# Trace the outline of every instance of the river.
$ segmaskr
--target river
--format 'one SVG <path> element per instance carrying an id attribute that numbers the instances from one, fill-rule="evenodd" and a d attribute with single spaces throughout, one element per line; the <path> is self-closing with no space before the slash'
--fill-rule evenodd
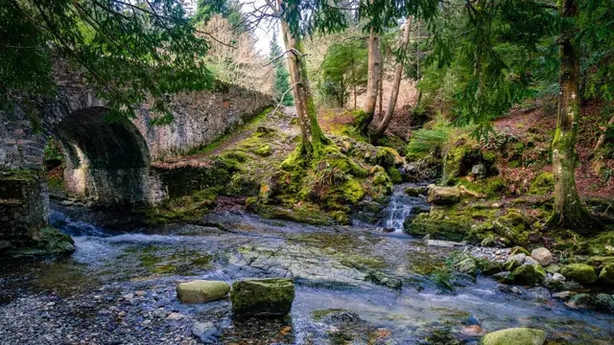
<path id="1" fill-rule="evenodd" d="M 478 338 L 467 332 L 467 325 L 477 323 L 487 332 L 512 327 L 532 327 L 546 330 L 551 344 L 610 344 L 614 335 L 614 316 L 587 311 L 573 310 L 538 289 L 510 288 L 485 277 L 449 276 L 439 272 L 456 249 L 429 246 L 402 233 L 395 217 L 390 218 L 389 226 L 398 230 L 387 234 L 376 227 L 364 226 L 312 226 L 283 221 L 267 220 L 239 212 L 214 214 L 207 217 L 207 223 L 215 226 L 177 225 L 137 228 L 123 232 L 111 231 L 71 218 L 55 210 L 52 214 L 52 224 L 74 237 L 77 250 L 71 257 L 55 260 L 6 262 L 0 270 L 0 344 L 196 344 L 199 340 L 190 334 L 194 323 L 211 322 L 217 330 L 216 341 L 221 344 L 477 344 Z M 234 321 L 230 312 L 230 301 L 224 300 L 198 305 L 182 305 L 177 301 L 174 289 L 179 282 L 197 279 L 212 279 L 230 282 L 252 277 L 291 277 L 295 279 L 296 296 L 290 317 L 279 320 L 258 320 Z M 409 211 L 392 204 L 392 210 L 404 218 Z"/>

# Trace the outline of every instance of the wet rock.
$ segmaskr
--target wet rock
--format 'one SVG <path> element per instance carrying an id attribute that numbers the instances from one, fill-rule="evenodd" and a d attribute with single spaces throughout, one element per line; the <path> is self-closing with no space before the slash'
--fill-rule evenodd
<path id="1" fill-rule="evenodd" d="M 561 268 L 560 266 L 555 264 L 551 264 L 546 267 L 545 268 L 548 273 L 550 273 L 554 274 L 560 272 Z"/>
<path id="2" fill-rule="evenodd" d="M 552 296 L 554 298 L 563 300 L 567 300 L 571 298 L 575 293 L 571 291 L 560 291 L 562 292 L 553 293 Z"/>
<path id="3" fill-rule="evenodd" d="M 449 205 L 457 203 L 460 201 L 460 197 L 461 195 L 459 189 L 455 187 L 440 187 L 433 185 L 429 185 L 428 190 L 428 194 L 427 201 L 432 204 L 439 205 Z"/>
<path id="4" fill-rule="evenodd" d="M 406 195 L 413 197 L 417 197 L 421 195 L 426 195 L 427 189 L 424 187 L 407 187 L 404 191 Z"/>
<path id="5" fill-rule="evenodd" d="M 544 331 L 536 329 L 524 328 L 510 328 L 486 334 L 482 340 L 481 345 L 543 345 L 546 340 L 546 335 Z"/>
<path id="6" fill-rule="evenodd" d="M 525 264 L 515 269 L 512 273 L 514 282 L 523 285 L 531 286 L 536 285 L 543 283 L 546 277 L 546 273 L 544 269 L 539 265 L 531 265 Z"/>
<path id="7" fill-rule="evenodd" d="M 593 267 L 586 264 L 577 263 L 575 264 L 571 264 L 566 266 L 561 269 L 561 274 L 568 280 L 572 280 L 583 285 L 586 284 L 591 284 L 595 282 L 597 278 L 595 271 Z"/>
<path id="8" fill-rule="evenodd" d="M 560 290 L 563 288 L 566 278 L 562 275 L 559 273 L 549 274 L 548 272 L 548 276 L 546 279 L 545 284 L 548 288 L 556 290 Z"/>
<path id="9" fill-rule="evenodd" d="M 509 283 L 513 282 L 513 276 L 511 272 L 509 271 L 503 271 L 493 275 L 492 278 L 502 283 Z"/>
<path id="10" fill-rule="evenodd" d="M 547 300 L 551 298 L 551 296 L 550 292 L 547 288 L 541 287 L 537 287 L 526 290 L 531 298 L 542 300 Z"/>
<path id="11" fill-rule="evenodd" d="M 594 304 L 596 309 L 600 311 L 607 312 L 611 313 L 614 312 L 614 296 L 603 293 L 600 293 L 594 296 Z"/>
<path id="12" fill-rule="evenodd" d="M 468 255 L 464 257 L 463 257 L 457 262 L 454 265 L 455 269 L 462 273 L 464 273 L 472 276 L 476 276 L 478 270 L 476 262 L 474 258 Z"/>
<path id="13" fill-rule="evenodd" d="M 179 284 L 176 289 L 179 300 L 183 303 L 189 304 L 190 303 L 202 303 L 215 300 L 220 299 L 227 295 L 230 290 L 230 286 L 226 283 L 221 281 L 215 281 L 198 280 Z"/>
<path id="14" fill-rule="evenodd" d="M 166 318 L 166 320 L 170 321 L 174 321 L 179 320 L 185 317 L 184 316 L 184 315 L 180 313 L 172 312 L 174 313 L 170 313 Z"/>
<path id="15" fill-rule="evenodd" d="M 482 265 L 481 269 L 482 273 L 489 276 L 492 275 L 496 274 L 502 271 L 502 266 L 499 262 L 492 260 L 488 260 Z"/>
<path id="16" fill-rule="evenodd" d="M 465 319 L 463 323 L 466 325 L 481 325 L 481 321 L 474 315 L 472 315 Z"/>
<path id="17" fill-rule="evenodd" d="M 401 280 L 378 271 L 372 270 L 366 275 L 365 280 L 373 282 L 375 284 L 393 289 L 398 290 L 402 288 L 402 282 Z"/>
<path id="18" fill-rule="evenodd" d="M 514 246 L 510 251 L 510 255 L 523 254 L 527 255 L 525 256 L 530 256 L 530 254 L 528 250 L 527 251 L 524 247 L 518 246 Z"/>
<path id="19" fill-rule="evenodd" d="M 523 253 L 512 255 L 511 255 L 503 265 L 503 269 L 507 271 L 512 271 L 519 267 L 523 265 L 527 256 Z"/>
<path id="20" fill-rule="evenodd" d="M 468 325 L 470 326 L 466 326 L 461 329 L 461 334 L 471 337 L 477 337 L 482 336 L 487 333 L 486 332 L 481 326 L 477 325 Z"/>
<path id="21" fill-rule="evenodd" d="M 604 284 L 610 285 L 614 285 L 614 264 L 608 264 L 603 267 L 599 275 L 599 281 Z"/>
<path id="22" fill-rule="evenodd" d="M 271 279 L 253 279 L 238 281 L 233 284 L 233 288 L 231 293 L 232 309 L 235 316 L 247 316 L 258 315 L 283 316 L 290 312 L 295 295 L 293 279 L 279 278 L 273 278 Z"/>
<path id="23" fill-rule="evenodd" d="M 593 297 L 589 294 L 583 293 L 573 295 L 565 304 L 569 307 L 572 308 L 592 309 L 595 305 L 595 301 Z"/>
<path id="24" fill-rule="evenodd" d="M 524 263 L 522 264 L 529 265 L 540 265 L 540 263 L 532 257 L 528 256 L 527 258 L 526 256 Z"/>
<path id="25" fill-rule="evenodd" d="M 531 252 L 531 257 L 537 261 L 540 265 L 545 266 L 550 265 L 553 261 L 553 256 L 551 252 L 547 249 L 542 247 L 535 249 Z"/>
<path id="26" fill-rule="evenodd" d="M 192 334 L 198 338 L 203 344 L 218 344 L 217 339 L 221 334 L 220 330 L 214 323 L 210 322 L 198 322 L 193 325 L 191 330 Z"/>

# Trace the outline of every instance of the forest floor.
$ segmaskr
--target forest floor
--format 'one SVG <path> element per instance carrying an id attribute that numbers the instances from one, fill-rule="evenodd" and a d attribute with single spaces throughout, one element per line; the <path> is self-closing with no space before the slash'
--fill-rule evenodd
<path id="1" fill-rule="evenodd" d="M 577 148 L 579 163 L 576 172 L 576 183 L 579 194 L 585 198 L 614 198 L 614 159 L 611 157 L 595 155 L 591 160 L 591 155 L 602 131 L 600 126 L 609 120 L 603 114 L 604 105 L 596 102 L 589 102 L 583 107 L 580 121 Z M 541 101 L 525 109 L 515 109 L 507 116 L 496 120 L 494 124 L 496 132 L 507 133 L 523 141 L 531 140 L 536 146 L 531 151 L 549 151 L 556 125 L 556 101 Z M 532 180 L 532 177 L 544 171 L 551 171 L 552 167 L 549 160 L 547 164 L 530 166 L 511 167 L 504 162 L 500 163 L 502 174 L 507 175 L 514 179 L 525 179 Z"/>

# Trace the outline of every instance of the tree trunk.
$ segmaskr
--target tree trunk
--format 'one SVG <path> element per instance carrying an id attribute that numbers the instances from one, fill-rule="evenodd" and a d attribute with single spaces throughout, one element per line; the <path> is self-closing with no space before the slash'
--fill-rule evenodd
<path id="1" fill-rule="evenodd" d="M 317 115 L 307 75 L 305 57 L 300 37 L 295 37 L 292 33 L 288 24 L 285 20 L 280 19 L 281 26 L 287 53 L 288 66 L 298 118 L 298 122 L 301 130 L 301 153 L 308 156 L 312 156 L 318 152 L 321 147 L 330 143 L 323 133 L 317 121 Z M 281 9 L 282 0 L 277 0 L 278 5 Z"/>
<path id="2" fill-rule="evenodd" d="M 380 70 L 379 83 L 378 81 L 379 86 L 378 97 L 378 103 L 377 101 L 378 107 L 378 116 L 382 116 L 383 108 L 383 83 L 384 69 L 383 62 Z M 382 58 L 382 63 L 383 61 L 383 56 Z"/>
<path id="3" fill-rule="evenodd" d="M 371 138 L 376 142 L 381 138 L 388 127 L 393 116 L 397 101 L 400 88 L 400 84 L 402 79 L 402 74 L 404 65 L 403 60 L 399 60 L 396 64 L 395 69 L 394 81 L 393 82 L 391 94 L 386 112 L 380 123 Z M 400 50 L 405 54 L 409 40 L 412 21 L 412 17 L 408 17 L 404 29 Z"/>
<path id="4" fill-rule="evenodd" d="M 363 106 L 364 116 L 358 125 L 360 131 L 366 135 L 368 127 L 372 121 L 374 116 L 379 87 L 381 63 L 380 38 L 379 34 L 372 28 L 368 40 L 367 38 L 368 48 L 368 69 L 367 92 L 366 98 Z"/>
<path id="5" fill-rule="evenodd" d="M 559 39 L 561 67 L 559 81 L 560 90 L 556 129 L 552 145 L 552 151 L 554 183 L 554 208 L 553 213 L 548 223 L 553 226 L 579 230 L 587 233 L 595 224 L 582 204 L 576 188 L 575 176 L 576 160 L 576 142 L 578 127 L 580 103 L 579 94 L 579 59 L 578 48 L 574 41 L 576 31 L 574 27 L 564 29 Z M 562 17 L 572 18 L 578 16 L 578 8 L 575 0 L 563 0 L 560 11 Z"/>

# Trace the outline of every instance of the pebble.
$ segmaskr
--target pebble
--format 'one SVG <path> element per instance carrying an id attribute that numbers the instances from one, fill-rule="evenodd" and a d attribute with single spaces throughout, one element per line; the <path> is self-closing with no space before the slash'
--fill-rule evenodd
<path id="1" fill-rule="evenodd" d="M 179 320 L 185 317 L 181 313 L 171 312 L 166 318 L 166 320 L 173 321 Z"/>

